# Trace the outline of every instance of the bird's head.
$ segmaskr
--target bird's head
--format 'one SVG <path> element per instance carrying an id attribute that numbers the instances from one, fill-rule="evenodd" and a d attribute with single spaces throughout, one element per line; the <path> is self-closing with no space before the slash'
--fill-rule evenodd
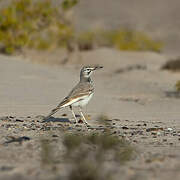
<path id="1" fill-rule="evenodd" d="M 81 77 L 89 78 L 91 75 L 93 71 L 103 68 L 103 66 L 95 65 L 93 66 L 84 66 L 81 70 L 81 74 L 80 72 Z"/>

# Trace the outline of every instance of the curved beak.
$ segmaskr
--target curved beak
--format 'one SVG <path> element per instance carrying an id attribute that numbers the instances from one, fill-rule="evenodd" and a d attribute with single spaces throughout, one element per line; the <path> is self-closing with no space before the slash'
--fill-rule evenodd
<path id="1" fill-rule="evenodd" d="M 99 66 L 95 66 L 93 70 L 95 70 L 103 68 L 103 66 L 101 66 L 97 65 Z"/>

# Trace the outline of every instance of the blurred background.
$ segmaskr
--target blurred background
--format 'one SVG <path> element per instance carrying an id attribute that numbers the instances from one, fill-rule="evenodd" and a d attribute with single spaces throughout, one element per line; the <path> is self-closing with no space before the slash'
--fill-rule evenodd
<path id="1" fill-rule="evenodd" d="M 58 1 L 54 0 L 51 1 L 47 0 L 43 1 L 21 0 L 16 1 L 12 0 L 7 1 L 1 0 L 0 39 L 0 51 L 9 54 L 25 49 L 45 50 L 65 47 L 72 51 L 74 50 L 76 45 L 80 50 L 84 50 L 105 46 L 114 47 L 120 50 L 141 51 L 149 51 L 164 52 L 173 54 L 178 53 L 179 41 L 180 37 L 179 30 L 179 10 L 180 2 L 177 0 L 169 1 L 171 0 L 159 0 L 156 2 L 145 0 L 136 0 L 132 1 L 114 0 L 110 1 L 106 0 L 91 1 L 85 0 L 62 0 Z"/>
<path id="2" fill-rule="evenodd" d="M 106 29 L 113 29 L 126 28 L 143 32 L 148 33 L 152 36 L 150 37 L 161 39 L 166 45 L 166 50 L 179 51 L 179 45 L 180 35 L 179 31 L 180 25 L 179 18 L 180 20 L 179 6 L 180 8 L 180 2 L 177 0 L 169 1 L 171 0 L 159 0 L 155 1 L 143 0 L 133 0 L 135 1 L 127 0 L 126 1 L 120 0 L 97 0 L 99 1 L 94 0 L 88 1 L 89 0 L 84 0 L 79 2 L 75 9 L 75 19 L 74 24 L 78 30 L 85 30 L 92 29 L 96 27 L 102 27 Z"/>

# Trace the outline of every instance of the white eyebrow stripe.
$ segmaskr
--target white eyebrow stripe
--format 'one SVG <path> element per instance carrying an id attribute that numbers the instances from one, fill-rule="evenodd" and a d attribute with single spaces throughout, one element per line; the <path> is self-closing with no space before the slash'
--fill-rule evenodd
<path id="1" fill-rule="evenodd" d="M 85 70 L 93 70 L 93 68 L 88 68 Z"/>

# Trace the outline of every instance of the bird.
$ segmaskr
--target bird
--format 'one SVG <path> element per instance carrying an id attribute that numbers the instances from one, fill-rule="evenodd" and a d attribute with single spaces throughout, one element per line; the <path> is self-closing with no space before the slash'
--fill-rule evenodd
<path id="1" fill-rule="evenodd" d="M 45 120 L 49 119 L 49 118 L 59 110 L 66 107 L 69 107 L 72 113 L 74 119 L 77 124 L 78 122 L 78 121 L 73 110 L 73 107 L 78 107 L 79 109 L 80 114 L 83 120 L 83 121 L 87 127 L 90 126 L 85 117 L 83 114 L 82 109 L 84 106 L 88 104 L 94 93 L 94 86 L 92 81 L 91 78 L 92 73 L 96 70 L 103 68 L 103 66 L 97 65 L 90 65 L 86 66 L 83 66 L 80 72 L 80 80 L 79 82 L 70 92 L 57 106 L 57 107 L 50 112 L 44 119 Z"/>

